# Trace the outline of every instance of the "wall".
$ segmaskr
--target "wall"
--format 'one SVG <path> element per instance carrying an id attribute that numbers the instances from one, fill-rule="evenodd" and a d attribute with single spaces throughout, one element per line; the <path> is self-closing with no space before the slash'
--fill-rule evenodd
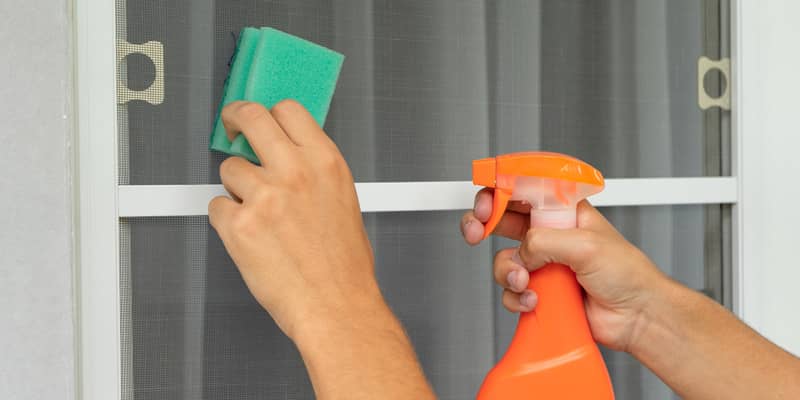
<path id="1" fill-rule="evenodd" d="M 735 56 L 740 81 L 736 83 L 737 121 L 741 139 L 740 145 L 741 159 L 739 170 L 742 177 L 740 219 L 743 229 L 739 254 L 742 294 L 738 303 L 744 319 L 767 337 L 796 354 L 800 354 L 800 316 L 797 311 L 799 302 L 796 296 L 800 274 L 797 227 L 800 223 L 800 208 L 796 203 L 800 195 L 798 149 L 800 145 L 800 126 L 798 119 L 800 84 L 800 51 L 797 42 L 800 37 L 800 3 L 790 0 L 776 0 L 761 2 L 740 0 L 741 7 L 737 17 L 741 53 Z"/>
<path id="2" fill-rule="evenodd" d="M 0 147 L 0 232 L 0 341 L 0 399 L 73 399 L 75 390 L 72 252 L 70 149 L 72 118 L 70 108 L 72 92 L 71 77 L 69 5 L 67 1 L 25 0 L 2 0 L 0 6 L 3 22 L 0 26 Z"/>

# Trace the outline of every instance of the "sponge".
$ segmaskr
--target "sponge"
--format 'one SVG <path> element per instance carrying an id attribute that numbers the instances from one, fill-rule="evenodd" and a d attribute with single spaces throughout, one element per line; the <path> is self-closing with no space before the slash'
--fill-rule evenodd
<path id="1" fill-rule="evenodd" d="M 222 108 L 231 102 L 244 99 L 244 95 L 253 60 L 254 53 L 261 34 L 260 30 L 255 28 L 246 27 L 241 31 L 232 60 L 230 71 L 223 88 L 223 95 L 222 99 L 211 136 L 209 145 L 210 149 L 224 152 L 230 154 L 231 143 L 228 138 L 221 120 L 220 115 Z"/>
<path id="2" fill-rule="evenodd" d="M 230 72 L 225 84 L 220 109 L 233 101 L 242 100 L 257 102 L 268 108 L 285 99 L 293 99 L 304 106 L 320 126 L 324 124 L 342 65 L 344 56 L 334 51 L 305 40 L 271 28 L 260 29 L 247 27 L 242 30 L 233 59 Z M 259 164 L 258 159 L 243 135 L 237 136 L 232 143 L 228 140 L 219 113 L 210 140 L 210 149 L 245 158 Z"/>

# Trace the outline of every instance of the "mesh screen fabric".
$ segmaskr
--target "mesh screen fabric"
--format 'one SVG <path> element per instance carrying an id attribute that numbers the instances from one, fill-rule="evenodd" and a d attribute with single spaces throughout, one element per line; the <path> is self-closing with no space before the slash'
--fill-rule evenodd
<path id="1" fill-rule="evenodd" d="M 164 44 L 164 102 L 158 106 L 136 99 L 125 104 L 120 141 L 130 167 L 120 175 L 120 182 L 134 184 L 202 184 L 219 182 L 217 167 L 224 156 L 208 152 L 208 140 L 237 34 L 243 26 L 271 26 L 324 45 L 347 56 L 326 127 L 343 152 L 358 181 L 466 180 L 470 177 L 463 161 L 523 149 L 545 149 L 572 154 L 600 168 L 607 177 L 704 176 L 704 136 L 710 134 L 725 136 L 730 132 L 704 132 L 704 114 L 696 105 L 696 61 L 703 53 L 704 21 L 693 0 L 677 0 L 666 3 L 641 1 L 624 2 L 443 0 L 432 2 L 346 0 L 234 0 L 229 1 L 191 0 L 120 0 L 119 38 L 134 45 L 154 41 Z M 151 66 L 141 63 L 120 73 L 129 87 L 141 87 L 153 79 Z M 719 146 L 711 151 L 730 152 Z"/>
<path id="2" fill-rule="evenodd" d="M 247 291 L 238 272 L 205 217 L 125 218 L 121 224 L 122 361 L 123 393 L 130 399 L 311 399 L 314 395 L 298 353 Z M 442 399 L 461 399 L 473 396 L 486 372 L 505 351 L 515 326 L 515 316 L 501 309 L 499 288 L 493 287 L 490 268 L 495 250 L 515 245 L 511 240 L 498 240 L 473 248 L 464 245 L 454 229 L 460 219 L 460 211 L 364 214 L 365 224 L 376 255 L 376 274 L 386 299 L 406 327 L 428 377 Z M 703 220 L 704 206 L 628 207 L 602 210 L 630 241 L 644 249 L 665 272 L 698 291 L 709 285 L 703 272 L 704 253 L 703 228 L 681 222 L 687 220 Z M 619 399 L 653 399 L 676 398 L 659 380 L 626 354 L 604 351 Z"/>

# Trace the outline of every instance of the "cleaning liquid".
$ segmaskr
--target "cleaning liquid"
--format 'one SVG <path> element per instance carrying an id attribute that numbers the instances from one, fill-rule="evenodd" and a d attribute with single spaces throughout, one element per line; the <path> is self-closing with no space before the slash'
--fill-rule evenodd
<path id="1" fill-rule="evenodd" d="M 516 331 L 508 350 L 500 361 L 487 375 L 477 396 L 478 400 L 549 399 L 569 400 L 580 399 L 614 400 L 613 389 L 604 361 L 592 336 L 586 316 L 581 289 L 571 269 L 566 265 L 550 264 L 531 273 L 528 288 L 537 293 L 538 303 L 533 311 L 521 313 Z M 473 183 L 494 189 L 493 209 L 485 228 L 484 239 L 492 232 L 502 217 L 509 201 L 521 201 L 531 204 L 531 227 L 567 229 L 576 227 L 576 206 L 581 200 L 602 190 L 604 186 L 604 180 L 600 172 L 585 162 L 562 154 L 542 152 L 524 152 L 473 161 Z"/>

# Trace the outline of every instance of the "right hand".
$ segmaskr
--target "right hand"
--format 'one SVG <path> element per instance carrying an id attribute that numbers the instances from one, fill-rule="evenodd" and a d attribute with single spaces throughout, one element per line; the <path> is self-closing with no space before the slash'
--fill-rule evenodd
<path id="1" fill-rule="evenodd" d="M 315 342 L 321 331 L 327 332 L 335 326 L 351 327 L 393 320 L 380 292 L 374 273 L 373 253 L 365 231 L 351 173 L 340 152 L 304 107 L 295 101 L 285 100 L 268 110 L 258 103 L 234 102 L 224 108 L 221 116 L 231 141 L 242 131 L 264 165 L 254 165 L 242 158 L 232 157 L 223 162 L 220 169 L 222 183 L 231 195 L 214 198 L 209 205 L 209 218 L 255 299 L 267 310 L 281 329 L 301 347 L 300 338 Z"/>
<path id="2" fill-rule="evenodd" d="M 536 305 L 536 294 L 528 290 L 529 272 L 551 263 L 558 263 L 570 266 L 575 273 L 578 281 L 586 292 L 585 306 L 589 323 L 595 340 L 614 350 L 629 351 L 637 335 L 637 328 L 642 324 L 642 314 L 655 293 L 664 289 L 671 280 L 659 270 L 647 256 L 629 242 L 593 207 L 585 200 L 577 206 L 577 229 L 564 229 L 530 228 L 529 208 L 519 204 L 511 204 L 493 234 L 521 241 L 520 247 L 501 250 L 496 255 L 494 261 L 494 277 L 497 283 L 505 288 L 503 295 L 503 305 L 512 312 L 531 311 Z M 492 211 L 492 191 L 484 188 L 476 196 L 474 210 L 466 213 L 461 222 L 462 233 L 467 243 L 474 245 L 480 242 L 484 232 L 484 225 Z"/>

